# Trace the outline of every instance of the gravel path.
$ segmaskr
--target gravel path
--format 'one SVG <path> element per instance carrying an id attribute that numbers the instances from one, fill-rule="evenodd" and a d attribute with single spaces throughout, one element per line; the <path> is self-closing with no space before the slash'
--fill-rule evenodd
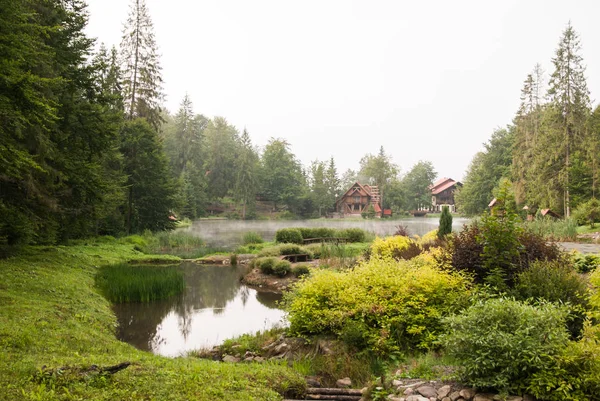
<path id="1" fill-rule="evenodd" d="M 596 254 L 600 253 L 600 244 L 579 243 L 567 242 L 559 242 L 558 245 L 567 251 L 576 250 L 584 254 L 592 253 Z"/>

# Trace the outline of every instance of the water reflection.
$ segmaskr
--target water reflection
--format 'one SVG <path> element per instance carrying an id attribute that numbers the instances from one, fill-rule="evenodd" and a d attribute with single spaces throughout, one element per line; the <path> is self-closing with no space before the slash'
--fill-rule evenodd
<path id="1" fill-rule="evenodd" d="M 337 229 L 354 228 L 360 228 L 381 236 L 391 235 L 395 232 L 398 225 L 407 226 L 410 234 L 422 235 L 439 227 L 439 218 L 428 218 L 423 217 L 398 220 L 353 220 L 337 219 L 315 220 L 281 221 L 250 221 L 228 220 L 198 220 L 193 222 L 192 226 L 180 230 L 192 233 L 201 237 L 211 246 L 224 247 L 240 245 L 244 233 L 251 231 L 258 232 L 264 239 L 269 241 L 273 239 L 278 229 L 289 227 L 328 227 Z M 470 220 L 462 218 L 453 218 L 453 229 L 458 230 Z"/>
<path id="2" fill-rule="evenodd" d="M 185 272 L 186 288 L 182 295 L 171 299 L 149 303 L 118 304 L 114 306 L 119 325 L 117 334 L 120 339 L 141 349 L 168 356 L 176 356 L 190 350 L 217 345 L 225 339 L 245 333 L 250 333 L 282 323 L 283 312 L 275 306 L 281 295 L 270 293 L 260 293 L 240 283 L 240 279 L 244 272 L 244 267 L 220 266 L 201 266 L 191 263 L 183 263 L 180 268 Z"/>

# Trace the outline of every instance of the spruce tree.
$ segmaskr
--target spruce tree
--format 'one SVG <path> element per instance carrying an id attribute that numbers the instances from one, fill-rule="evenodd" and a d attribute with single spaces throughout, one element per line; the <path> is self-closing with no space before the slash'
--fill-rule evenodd
<path id="1" fill-rule="evenodd" d="M 554 113 L 557 130 L 554 135 L 560 147 L 562 167 L 557 171 L 564 196 L 564 211 L 566 216 L 570 217 L 571 203 L 570 185 L 572 185 L 570 175 L 573 155 L 585 141 L 585 122 L 590 112 L 590 100 L 585 75 L 585 68 L 583 61 L 579 36 L 569 22 L 562 36 L 552 61 L 555 69 L 550 78 L 548 94 Z"/>
<path id="2" fill-rule="evenodd" d="M 161 116 L 161 103 L 163 99 L 161 69 L 157 47 L 154 34 L 154 29 L 145 0 L 132 0 L 128 18 L 124 26 L 120 49 L 123 75 L 124 79 L 123 85 L 125 109 L 128 119 L 145 118 L 157 131 L 163 120 Z"/>
<path id="3" fill-rule="evenodd" d="M 237 172 L 236 181 L 234 189 L 235 199 L 242 203 L 242 219 L 246 219 L 248 206 L 253 207 L 255 201 L 257 190 L 257 175 L 259 158 L 255 150 L 252 145 L 248 131 L 244 129 L 241 139 L 241 146 L 237 166 Z"/>
<path id="4" fill-rule="evenodd" d="M 443 206 L 441 216 L 440 216 L 438 232 L 437 234 L 439 239 L 443 239 L 444 237 L 452 232 L 452 221 L 453 219 L 448 206 Z"/>

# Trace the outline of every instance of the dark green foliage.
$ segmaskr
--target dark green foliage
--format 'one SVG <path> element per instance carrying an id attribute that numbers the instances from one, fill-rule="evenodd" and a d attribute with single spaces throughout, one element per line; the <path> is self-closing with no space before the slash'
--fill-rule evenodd
<path id="1" fill-rule="evenodd" d="M 297 277 L 300 277 L 310 275 L 310 270 L 308 265 L 306 264 L 296 264 L 292 269 L 292 274 Z"/>
<path id="2" fill-rule="evenodd" d="M 126 208 L 127 231 L 131 233 L 146 230 L 158 231 L 173 228 L 175 224 L 169 218 L 175 202 L 175 184 L 170 178 L 167 167 L 167 162 L 158 135 L 146 121 L 141 119 L 125 122 L 121 134 L 121 150 L 124 156 L 124 169 L 128 176 L 127 184 L 128 188 Z"/>
<path id="3" fill-rule="evenodd" d="M 278 246 L 279 250 L 279 255 L 291 255 L 307 253 L 305 249 L 300 246 L 296 244 L 280 244 L 282 245 Z"/>
<path id="4" fill-rule="evenodd" d="M 443 323 L 447 325 L 447 334 L 441 338 L 446 351 L 463 369 L 463 383 L 479 388 L 487 388 L 519 395 L 526 391 L 533 376 L 538 373 L 543 372 L 554 364 L 553 358 L 560 354 L 568 342 L 568 335 L 565 324 L 566 311 L 551 304 L 529 305 L 518 301 L 500 298 L 477 302 L 461 314 L 444 319 Z"/>
<path id="5" fill-rule="evenodd" d="M 371 203 L 368 207 L 366 212 L 362 212 L 361 215 L 363 218 L 368 219 L 374 219 L 376 215 L 376 213 L 373 205 Z"/>
<path id="6" fill-rule="evenodd" d="M 238 262 L 238 257 L 236 253 L 230 255 L 230 265 L 233 266 L 237 266 Z"/>
<path id="7" fill-rule="evenodd" d="M 303 239 L 324 238 L 332 238 L 336 237 L 337 233 L 335 229 L 322 227 L 318 228 L 307 228 L 303 227 L 298 229 L 302 235 Z"/>
<path id="8" fill-rule="evenodd" d="M 439 228 L 437 234 L 439 239 L 443 239 L 444 237 L 452 232 L 452 216 L 448 206 L 443 206 L 442 211 L 439 222 Z"/>
<path id="9" fill-rule="evenodd" d="M 273 267 L 273 274 L 279 277 L 284 277 L 289 273 L 291 272 L 291 264 L 289 261 L 283 260 L 279 260 Z"/>
<path id="10" fill-rule="evenodd" d="M 155 300 L 164 299 L 177 295 L 183 292 L 185 285 L 183 273 L 175 267 L 130 265 L 128 264 L 115 265 L 107 266 L 100 269 L 96 277 L 96 283 L 106 298 L 115 303 L 134 302 L 147 302 Z"/>
<path id="11" fill-rule="evenodd" d="M 566 304 L 569 313 L 566 319 L 568 328 L 572 338 L 578 338 L 581 334 L 587 311 L 590 307 L 587 281 L 580 276 L 568 265 L 561 262 L 543 262 L 539 261 L 531 264 L 528 269 L 522 272 L 517 276 L 515 285 L 512 293 L 517 300 L 545 301 Z"/>
<path id="12" fill-rule="evenodd" d="M 455 235 L 450 245 L 452 249 L 452 265 L 455 269 L 471 273 L 477 283 L 489 283 L 501 289 L 512 286 L 516 274 L 527 269 L 531 263 L 537 260 L 544 260 L 553 261 L 562 259 L 561 253 L 556 245 L 550 244 L 542 237 L 528 231 L 517 228 L 509 221 L 505 223 L 497 217 L 488 216 L 484 223 L 475 223 L 464 227 L 462 231 Z M 516 232 L 512 232 L 510 227 L 514 228 Z"/>
<path id="13" fill-rule="evenodd" d="M 276 232 L 275 240 L 279 243 L 288 243 L 303 244 L 303 237 L 299 229 L 293 228 L 287 228 L 285 229 L 281 229 Z"/>

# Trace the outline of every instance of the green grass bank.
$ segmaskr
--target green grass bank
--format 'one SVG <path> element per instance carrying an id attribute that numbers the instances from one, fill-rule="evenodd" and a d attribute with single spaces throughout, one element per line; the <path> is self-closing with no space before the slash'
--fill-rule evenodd
<path id="1" fill-rule="evenodd" d="M 115 336 L 116 319 L 111 310 L 109 302 L 100 294 L 94 283 L 95 275 L 101 266 L 135 260 L 147 260 L 148 256 L 133 249 L 133 245 L 112 241 L 92 241 L 84 245 L 24 248 L 18 255 L 0 262 L 0 400 L 216 400 L 281 400 L 285 392 L 304 389 L 304 379 L 288 368 L 277 364 L 227 364 L 186 357 L 172 359 L 137 350 L 128 344 L 118 341 Z M 103 367 L 117 364 L 131 361 L 131 366 L 113 375 L 102 375 L 91 369 L 92 365 Z M 152 257 L 152 261 L 163 259 L 174 261 L 173 257 Z"/>

